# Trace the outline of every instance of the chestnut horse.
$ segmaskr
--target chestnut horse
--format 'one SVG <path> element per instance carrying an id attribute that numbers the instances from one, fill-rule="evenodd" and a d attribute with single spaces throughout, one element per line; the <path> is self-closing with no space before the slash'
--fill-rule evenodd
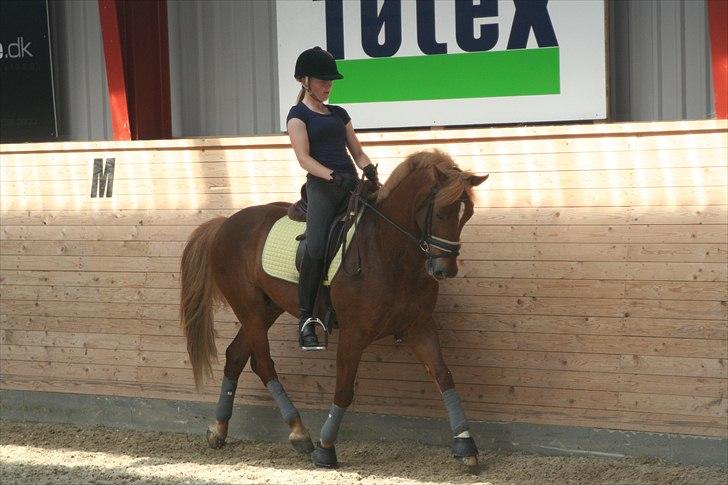
<path id="1" fill-rule="evenodd" d="M 245 208 L 227 218 L 221 217 L 203 223 L 191 234 L 183 253 L 181 265 L 181 300 L 180 315 L 196 385 L 199 389 L 206 376 L 211 376 L 211 359 L 217 357 L 212 312 L 216 304 L 227 302 L 241 323 L 240 330 L 227 349 L 222 386 L 216 410 L 216 422 L 207 431 L 207 441 L 214 449 L 224 445 L 239 376 L 250 358 L 253 370 L 272 395 L 290 429 L 289 439 L 298 452 L 311 453 L 316 466 L 335 467 L 337 463 L 334 445 L 345 410 L 352 403 L 357 369 L 364 349 L 375 340 L 395 335 L 409 345 L 435 380 L 441 392 L 453 433 L 453 456 L 467 466 L 477 465 L 477 452 L 450 372 L 443 359 L 433 318 L 438 291 L 438 280 L 456 276 L 461 231 L 473 213 L 473 189 L 487 178 L 460 169 L 447 154 L 439 151 L 423 151 L 411 155 L 397 167 L 376 195 L 376 202 L 365 211 L 358 224 L 357 242 L 359 249 L 348 251 L 343 261 L 348 268 L 355 266 L 360 258 L 362 271 L 356 275 L 339 270 L 331 282 L 330 295 L 339 323 L 336 382 L 333 403 L 315 448 L 299 414 L 280 383 L 271 357 L 267 331 L 284 311 L 298 317 L 297 285 L 267 275 L 262 269 L 261 257 L 267 234 L 275 222 L 286 215 L 286 204 L 276 203 Z"/>

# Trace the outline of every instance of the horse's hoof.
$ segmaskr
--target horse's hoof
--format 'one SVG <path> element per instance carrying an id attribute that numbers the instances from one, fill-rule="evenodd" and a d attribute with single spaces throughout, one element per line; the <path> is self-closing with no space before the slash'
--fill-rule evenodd
<path id="1" fill-rule="evenodd" d="M 314 446 L 308 432 L 305 428 L 301 427 L 293 431 L 289 435 L 289 440 L 294 448 L 298 453 L 305 454 L 310 454 L 314 451 Z"/>
<path id="2" fill-rule="evenodd" d="M 462 438 L 455 437 L 453 442 L 452 449 L 454 458 L 463 464 L 469 467 L 477 466 L 478 462 L 477 455 L 478 457 L 478 450 L 472 437 Z"/>
<path id="3" fill-rule="evenodd" d="M 307 455 L 311 454 L 314 450 L 314 446 L 312 441 L 308 436 L 307 438 L 296 440 L 290 440 L 293 447 L 298 453 Z"/>
<path id="4" fill-rule="evenodd" d="M 464 465 L 468 467 L 477 467 L 478 465 L 478 457 L 476 456 L 468 456 L 466 457 L 456 457 L 457 460 Z"/>
<path id="5" fill-rule="evenodd" d="M 216 430 L 214 424 L 208 428 L 206 435 L 207 441 L 210 447 L 214 449 L 220 449 L 224 445 L 226 437 L 220 435 Z"/>
<path id="6" fill-rule="evenodd" d="M 335 448 L 335 445 L 330 448 L 325 448 L 321 446 L 320 442 L 317 442 L 316 446 L 312 454 L 312 460 L 314 464 L 318 467 L 329 468 L 336 468 L 338 464 Z"/>

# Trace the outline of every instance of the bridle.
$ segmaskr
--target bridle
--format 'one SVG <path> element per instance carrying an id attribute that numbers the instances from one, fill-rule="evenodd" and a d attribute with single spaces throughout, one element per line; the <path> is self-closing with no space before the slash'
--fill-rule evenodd
<path id="1" fill-rule="evenodd" d="M 359 202 L 369 209 L 416 243 L 421 251 L 426 255 L 428 262 L 438 258 L 456 258 L 460 253 L 461 243 L 448 240 L 432 235 L 432 219 L 436 197 L 440 189 L 436 185 L 432 187 L 426 201 L 427 209 L 424 226 L 420 238 L 414 235 L 390 219 L 371 204 L 359 195 L 357 195 Z M 432 247 L 438 249 L 442 252 L 434 255 L 431 251 Z"/>

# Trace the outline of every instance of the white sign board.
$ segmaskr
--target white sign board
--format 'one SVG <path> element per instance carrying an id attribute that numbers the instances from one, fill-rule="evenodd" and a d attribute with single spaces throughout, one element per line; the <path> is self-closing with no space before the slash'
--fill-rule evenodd
<path id="1" fill-rule="evenodd" d="M 305 49 L 319 45 L 333 54 L 344 79 L 335 82 L 329 103 L 343 105 L 351 115 L 355 128 L 375 128 L 509 123 L 598 119 L 606 118 L 606 77 L 605 12 L 602 0 L 276 0 L 281 129 L 285 129 L 285 118 L 300 88 L 293 75 L 296 58 Z"/>

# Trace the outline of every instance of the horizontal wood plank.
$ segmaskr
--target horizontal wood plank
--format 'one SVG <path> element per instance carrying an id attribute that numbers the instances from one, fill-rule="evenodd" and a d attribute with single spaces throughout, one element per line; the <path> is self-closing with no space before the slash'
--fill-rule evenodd
<path id="1" fill-rule="evenodd" d="M 458 386 L 465 384 L 583 390 L 680 395 L 685 396 L 720 397 L 725 395 L 725 379 L 607 373 L 508 368 L 451 366 L 451 370 Z M 5 360 L 26 361 L 129 365 L 133 364 L 139 367 L 173 368 L 191 370 L 187 353 L 162 351 L 131 351 L 14 345 L 3 345 L 0 349 Z M 431 378 L 421 364 L 363 361 L 357 374 L 361 378 L 390 381 L 394 387 L 401 381 L 423 382 L 434 386 Z M 335 376 L 335 364 L 332 360 L 289 357 L 276 358 L 276 372 L 285 375 L 302 375 Z M 219 371 L 223 370 L 223 362 L 213 364 L 213 370 Z M 244 372 L 250 379 L 255 380 L 249 365 Z"/>
<path id="2" fill-rule="evenodd" d="M 692 193 L 708 186 L 725 186 L 728 169 L 716 159 L 716 166 L 708 167 L 673 168 L 669 170 L 662 168 L 651 168 L 635 170 L 541 171 L 534 166 L 525 177 L 519 172 L 506 172 L 492 175 L 479 192 L 526 190 L 538 192 L 548 190 L 598 188 L 606 187 L 610 190 L 668 187 L 667 197 L 681 188 Z M 113 196 L 153 195 L 159 198 L 176 194 L 190 195 L 251 193 L 251 188 L 261 192 L 295 192 L 305 180 L 305 171 L 285 169 L 277 176 L 264 176 L 253 172 L 241 177 L 231 175 L 216 177 L 190 177 L 180 178 L 166 177 L 161 180 L 137 173 L 123 174 L 124 164 L 119 164 L 119 177 L 114 171 Z M 30 178 L 4 184 L 4 195 L 8 198 L 23 196 L 76 196 L 80 193 L 88 197 L 91 189 L 90 176 L 89 171 L 78 180 L 38 180 Z"/>
<path id="3" fill-rule="evenodd" d="M 465 243 L 460 257 L 464 260 L 477 261 L 481 260 L 518 261 L 600 261 L 613 262 L 617 261 L 640 262 L 707 262 L 728 263 L 728 244 L 673 244 L 551 243 L 499 243 L 491 242 L 475 243 Z M 126 257 L 168 257 L 181 258 L 185 243 L 180 241 L 6 241 L 0 241 L 0 255 L 57 256 L 103 256 Z"/>
<path id="4" fill-rule="evenodd" d="M 465 244 L 465 248 L 470 249 L 470 244 L 495 243 L 535 243 L 552 244 L 557 243 L 646 244 L 728 244 L 728 227 L 724 224 L 673 224 L 653 225 L 639 224 L 625 225 L 545 225 L 541 226 L 527 225 L 478 225 L 476 220 L 470 222 L 463 231 L 461 239 Z M 15 226 L 2 226 L 0 233 L 0 241 L 83 241 L 166 242 L 186 242 L 195 227 L 191 225 L 169 226 L 97 226 L 79 225 L 57 226 Z"/>
<path id="5" fill-rule="evenodd" d="M 476 278 L 490 277 L 501 278 L 548 278 L 624 280 L 701 281 L 728 281 L 728 268 L 725 263 L 643 262 L 536 261 L 495 261 L 461 260 L 459 264 L 459 275 L 463 277 Z M 7 255 L 0 259 L 0 271 L 90 271 L 151 272 L 170 273 L 179 271 L 180 259 L 173 257 L 90 256 L 37 256 Z"/>
<path id="6" fill-rule="evenodd" d="M 468 149 L 479 150 L 479 144 L 461 144 L 437 145 L 437 147 L 454 155 L 459 166 L 493 174 L 532 171 L 536 168 L 545 171 L 660 169 L 693 168 L 721 165 L 724 159 L 725 147 L 686 148 L 627 151 L 615 158 L 611 152 L 595 151 L 586 161 L 583 152 L 566 152 L 500 153 L 493 159 L 483 159 L 483 154 L 468 153 Z M 274 152 L 268 150 L 257 152 L 261 159 L 251 160 L 251 150 L 218 150 L 199 153 L 194 159 L 182 161 L 173 153 L 146 153 L 142 163 L 139 156 L 125 156 L 123 152 L 115 157 L 116 168 L 115 178 L 143 177 L 150 178 L 166 178 L 177 174 L 188 177 L 242 177 L 256 175 L 273 176 L 302 170 L 289 148 Z M 8 182 L 32 180 L 86 180 L 91 174 L 95 157 L 79 156 L 60 162 L 51 158 L 32 156 L 7 155 L 8 159 L 0 169 L 0 176 Z M 384 179 L 414 149 L 394 151 L 390 148 L 379 150 L 377 161 Z"/>
<path id="7" fill-rule="evenodd" d="M 728 205 L 698 205 L 694 203 L 681 206 L 646 205 L 613 207 L 547 207 L 492 208 L 477 210 L 467 226 L 466 231 L 477 225 L 555 226 L 574 225 L 624 225 L 628 226 L 692 224 L 725 226 L 728 215 Z M 215 217 L 232 215 L 238 209 L 192 209 L 188 210 L 150 209 L 125 210 L 108 208 L 70 210 L 54 209 L 42 211 L 13 210 L 3 207 L 0 219 L 4 229 L 13 226 L 29 227 L 48 226 L 84 226 L 101 230 L 131 226 L 140 232 L 147 230 L 156 230 L 154 226 L 189 227 L 184 229 L 188 234 L 198 225 Z M 290 194 L 289 203 L 296 198 L 296 194 Z M 725 242 L 721 240 L 704 242 Z"/>
<path id="8" fill-rule="evenodd" d="M 705 185 L 697 187 L 692 184 L 678 187 L 652 187 L 626 188 L 616 187 L 605 190 L 599 187 L 585 188 L 569 188 L 498 189 L 482 188 L 476 192 L 478 209 L 501 208 L 606 207 L 645 206 L 650 205 L 667 206 L 694 205 L 698 203 L 702 207 L 728 204 L 728 196 L 725 185 Z M 223 210 L 228 215 L 246 207 L 280 201 L 295 202 L 299 197 L 299 187 L 290 188 L 288 192 L 258 192 L 246 187 L 233 192 L 201 194 L 196 192 L 188 193 L 173 192 L 168 194 L 129 194 L 117 193 L 112 197 L 92 198 L 85 192 L 72 195 L 59 195 L 38 193 L 13 196 L 3 196 L 1 205 L 9 211 L 43 211 L 63 209 L 74 209 L 83 211 L 159 209 L 166 210 L 214 209 Z"/>
<path id="9" fill-rule="evenodd" d="M 587 279 L 580 280 L 572 279 L 479 278 L 453 278 L 440 284 L 439 295 L 478 296 L 548 297 L 581 298 L 622 298 L 660 300 L 722 301 L 727 299 L 728 289 L 723 282 L 681 281 L 634 281 Z M 97 302 L 128 301 L 128 298 L 147 302 L 177 304 L 179 297 L 179 275 L 175 273 L 84 272 L 58 271 L 51 272 L 35 271 L 4 271 L 0 281 L 0 295 L 6 299 L 80 302 L 84 301 Z"/>
<path id="10" fill-rule="evenodd" d="M 481 261 L 463 260 L 459 262 L 459 276 L 471 278 L 512 278 L 559 279 L 587 279 L 657 281 L 728 281 L 728 269 L 724 263 L 642 262 L 591 262 L 569 261 Z"/>
<path id="11" fill-rule="evenodd" d="M 540 333 L 580 335 L 612 335 L 725 340 L 728 336 L 728 325 L 722 320 L 689 320 L 622 317 L 580 317 L 537 315 L 483 315 L 475 313 L 463 313 L 453 314 L 435 313 L 434 318 L 438 327 L 447 330 L 485 330 L 493 332 Z M 1 313 L 0 318 L 0 328 L 4 329 L 79 332 L 84 333 L 137 333 L 141 335 L 181 335 L 180 321 L 146 318 L 112 318 L 105 315 L 99 316 L 15 315 Z M 232 339 L 238 330 L 239 324 L 235 316 L 229 312 L 215 314 L 216 331 L 221 338 Z M 270 336 L 281 337 L 296 321 L 291 315 L 283 314 L 272 328 Z"/>

